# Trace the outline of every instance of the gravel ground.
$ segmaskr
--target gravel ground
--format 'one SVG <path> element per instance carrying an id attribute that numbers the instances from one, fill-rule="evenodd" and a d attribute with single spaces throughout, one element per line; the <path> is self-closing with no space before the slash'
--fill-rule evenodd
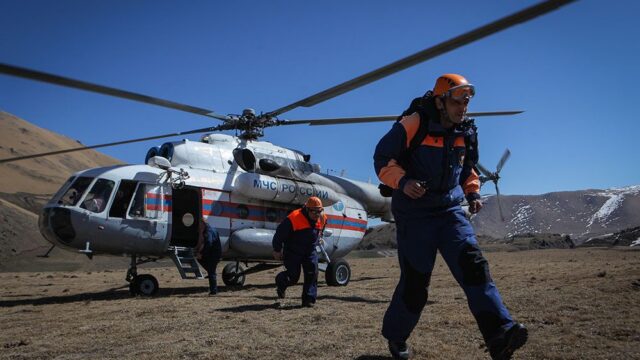
<path id="1" fill-rule="evenodd" d="M 285 300 L 277 300 L 273 279 L 278 269 L 250 275 L 242 289 L 221 287 L 219 295 L 209 297 L 205 280 L 180 280 L 176 270 L 168 267 L 140 268 L 139 273 L 151 273 L 160 280 L 161 292 L 154 298 L 131 297 L 124 281 L 124 270 L 0 273 L 0 318 L 3 324 L 0 334 L 0 359 L 181 359 L 387 359 L 386 341 L 380 336 L 381 320 L 399 275 L 396 258 L 349 258 L 353 274 L 347 287 L 328 287 L 321 279 L 318 303 L 312 309 L 300 307 L 300 285 L 290 288 Z M 487 253 L 493 276 L 512 315 L 530 328 L 530 340 L 514 359 L 640 359 L 640 252 L 622 248 L 606 249 L 545 250 Z M 431 285 L 429 302 L 409 342 L 416 359 L 488 359 L 474 321 L 467 308 L 466 298 L 449 273 L 442 259 L 438 258 Z"/>

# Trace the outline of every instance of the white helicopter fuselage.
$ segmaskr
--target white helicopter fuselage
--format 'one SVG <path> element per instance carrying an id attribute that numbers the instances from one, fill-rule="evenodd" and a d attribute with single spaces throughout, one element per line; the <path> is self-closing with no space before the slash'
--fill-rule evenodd
<path id="1" fill-rule="evenodd" d="M 74 174 L 43 209 L 39 222 L 42 235 L 53 244 L 94 255 L 101 254 L 164 257 L 171 247 L 194 247 L 197 241 L 199 220 L 203 218 L 220 233 L 224 259 L 271 259 L 271 241 L 276 228 L 291 210 L 298 208 L 311 196 L 317 196 L 324 202 L 327 221 L 324 236 L 326 253 L 332 257 L 342 257 L 355 248 L 363 238 L 370 215 L 391 220 L 389 199 L 381 197 L 375 185 L 320 173 L 317 165 L 310 164 L 304 154 L 266 142 L 246 141 L 227 135 L 216 134 L 203 137 L 203 142 L 181 141 L 150 149 L 147 158 L 149 165 L 125 165 L 90 169 Z M 170 161 L 170 168 L 154 165 L 158 155 Z"/>

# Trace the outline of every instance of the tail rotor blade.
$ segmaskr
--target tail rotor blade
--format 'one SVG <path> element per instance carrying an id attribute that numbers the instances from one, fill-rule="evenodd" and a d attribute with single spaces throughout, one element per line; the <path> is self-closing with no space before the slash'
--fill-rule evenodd
<path id="1" fill-rule="evenodd" d="M 509 158 L 511 154 L 510 150 L 508 149 L 506 149 L 499 162 L 497 166 L 497 168 L 496 172 L 499 173 L 503 167 L 506 162 Z"/>
<path id="2" fill-rule="evenodd" d="M 491 178 L 493 177 L 493 173 L 492 172 L 488 170 L 483 166 L 479 163 L 476 163 L 477 167 L 483 175 L 489 178 Z"/>
<path id="3" fill-rule="evenodd" d="M 499 187 L 498 189 L 497 181 L 495 184 L 496 194 L 496 198 L 498 205 L 501 221 L 504 222 L 505 220 L 501 203 L 500 196 Z"/>

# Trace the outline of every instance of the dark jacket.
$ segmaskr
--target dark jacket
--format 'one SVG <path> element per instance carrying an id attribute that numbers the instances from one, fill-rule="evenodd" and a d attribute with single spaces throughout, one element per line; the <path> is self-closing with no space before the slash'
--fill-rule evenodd
<path id="1" fill-rule="evenodd" d="M 323 213 L 312 227 L 311 221 L 305 208 L 292 211 L 288 216 L 277 228 L 272 241 L 274 251 L 279 252 L 284 248 L 284 252 L 292 252 L 296 254 L 303 255 L 312 254 L 315 250 L 315 246 L 318 245 L 321 234 L 326 222 L 326 218 Z"/>
<path id="2" fill-rule="evenodd" d="M 203 236 L 204 242 L 202 251 L 202 255 L 203 259 L 218 261 L 220 260 L 222 251 L 220 238 L 218 233 L 212 226 L 205 222 L 205 228 L 203 232 Z"/>
<path id="3" fill-rule="evenodd" d="M 480 182 L 471 162 L 465 160 L 465 136 L 469 136 L 472 129 L 463 129 L 456 127 L 447 130 L 440 124 L 439 113 L 431 109 L 403 117 L 401 121 L 395 123 L 390 131 L 379 141 L 374 154 L 374 166 L 380 181 L 394 189 L 392 199 L 392 209 L 396 217 L 413 218 L 421 217 L 426 213 L 442 211 L 461 204 L 466 194 L 467 199 L 479 199 Z M 419 127 L 421 114 L 425 117 L 431 115 L 428 124 L 428 133 L 424 140 L 408 157 L 404 165 L 398 162 L 403 151 L 408 148 Z M 401 190 L 409 179 L 424 181 L 427 187 L 426 195 L 418 199 L 411 199 Z M 428 106 L 435 106 L 432 100 Z"/>

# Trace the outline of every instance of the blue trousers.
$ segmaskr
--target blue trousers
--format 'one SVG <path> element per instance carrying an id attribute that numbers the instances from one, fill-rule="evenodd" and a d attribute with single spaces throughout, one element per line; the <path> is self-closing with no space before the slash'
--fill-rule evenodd
<path id="1" fill-rule="evenodd" d="M 285 251 L 283 262 L 286 270 L 281 272 L 276 277 L 276 285 L 281 289 L 285 290 L 289 286 L 297 284 L 300 277 L 301 267 L 304 273 L 304 280 L 302 294 L 302 301 L 308 301 L 315 303 L 317 296 L 318 257 L 316 250 L 309 254 L 303 255 Z"/>
<path id="2" fill-rule="evenodd" d="M 217 285 L 217 281 L 216 268 L 220 260 L 219 256 L 211 255 L 209 254 L 205 254 L 202 259 L 197 260 L 203 268 L 207 271 L 207 275 L 209 282 L 209 287 L 210 293 L 217 293 L 218 290 Z"/>
<path id="3" fill-rule="evenodd" d="M 466 294 L 468 305 L 486 342 L 503 333 L 515 323 L 503 303 L 497 288 L 490 275 L 487 261 L 481 254 L 473 229 L 460 206 L 434 214 L 429 214 L 418 220 L 404 220 L 396 218 L 398 253 L 401 271 L 401 275 L 390 304 L 384 316 L 382 333 L 385 338 L 392 341 L 406 341 L 419 320 L 422 311 L 427 302 L 429 283 L 437 252 L 439 250 L 454 277 Z"/>

